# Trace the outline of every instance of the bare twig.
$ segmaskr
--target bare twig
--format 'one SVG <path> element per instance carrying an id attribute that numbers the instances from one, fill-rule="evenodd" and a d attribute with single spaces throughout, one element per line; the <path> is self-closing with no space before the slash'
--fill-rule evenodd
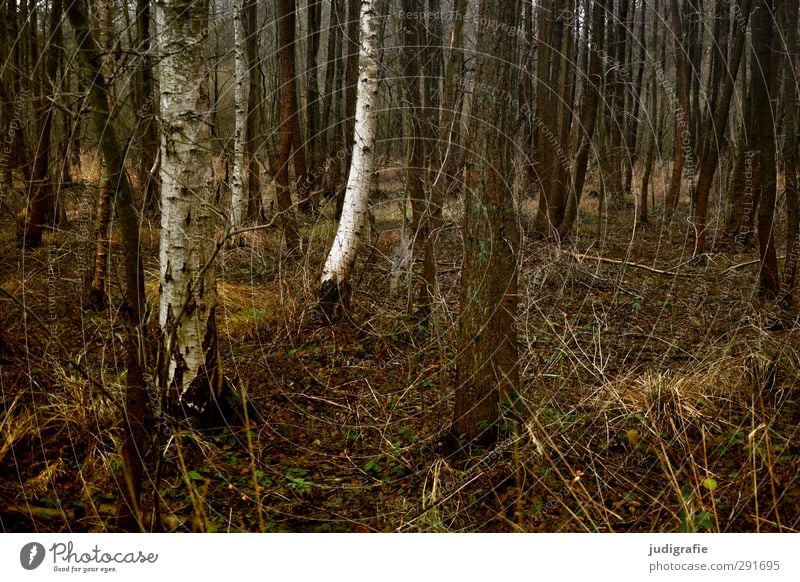
<path id="1" fill-rule="evenodd" d="M 662 275 L 681 277 L 695 277 L 700 275 L 696 273 L 683 273 L 658 269 L 645 265 L 628 261 L 613 259 L 600 256 L 571 252 L 570 255 L 579 260 L 592 260 L 600 262 L 625 266 L 646 270 L 646 271 Z"/>

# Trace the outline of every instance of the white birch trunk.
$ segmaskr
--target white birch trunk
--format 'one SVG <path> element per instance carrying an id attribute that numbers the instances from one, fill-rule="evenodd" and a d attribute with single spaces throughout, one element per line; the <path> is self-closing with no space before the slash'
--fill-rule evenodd
<path id="1" fill-rule="evenodd" d="M 155 4 L 157 33 L 161 58 L 159 68 L 162 129 L 160 178 L 162 205 L 160 251 L 160 282 L 161 288 L 159 320 L 163 339 L 160 381 L 168 390 L 168 401 L 203 411 L 219 386 L 219 372 L 215 322 L 216 280 L 215 265 L 210 260 L 215 249 L 214 234 L 214 216 L 211 211 L 211 164 L 209 78 L 207 53 L 208 0 L 157 0 Z"/>
<path id="2" fill-rule="evenodd" d="M 379 81 L 379 15 L 376 9 L 377 0 L 361 0 L 360 22 L 361 30 L 358 83 L 353 153 L 342 213 L 337 232 L 325 264 L 321 280 L 320 297 L 339 301 L 341 295 L 346 310 L 347 297 L 342 288 L 346 288 L 349 274 L 367 231 L 368 198 L 373 179 L 377 113 L 375 108 Z M 335 289 L 334 297 L 329 294 Z"/>
<path id="3" fill-rule="evenodd" d="M 233 172 L 231 180 L 231 206 L 230 223 L 233 228 L 238 228 L 243 224 L 247 205 L 245 194 L 244 173 L 245 142 L 247 113 L 247 94 L 248 90 L 247 77 L 247 64 L 245 52 L 245 39 L 243 21 L 243 0 L 234 0 L 233 4 L 235 73 L 234 88 L 234 107 L 235 123 L 233 141 Z"/>

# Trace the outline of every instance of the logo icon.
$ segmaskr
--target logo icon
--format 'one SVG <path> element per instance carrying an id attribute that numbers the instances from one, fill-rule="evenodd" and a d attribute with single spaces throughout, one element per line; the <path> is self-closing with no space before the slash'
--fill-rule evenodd
<path id="1" fill-rule="evenodd" d="M 45 549 L 42 544 L 35 542 L 30 542 L 23 546 L 20 552 L 20 562 L 23 568 L 27 570 L 33 570 L 39 567 L 42 563 L 45 557 Z"/>

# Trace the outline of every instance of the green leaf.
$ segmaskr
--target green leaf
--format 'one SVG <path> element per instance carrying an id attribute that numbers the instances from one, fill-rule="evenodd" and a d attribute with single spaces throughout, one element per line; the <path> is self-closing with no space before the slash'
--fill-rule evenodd
<path id="1" fill-rule="evenodd" d="M 311 490 L 311 482 L 305 480 L 301 478 L 294 478 L 287 475 L 286 478 L 289 483 L 289 486 L 293 488 L 303 492 L 307 492 Z"/>
<path id="2" fill-rule="evenodd" d="M 187 476 L 191 479 L 195 481 L 202 481 L 203 479 L 202 475 L 196 471 L 195 470 L 192 470 L 188 471 Z"/>
<path id="3" fill-rule="evenodd" d="M 376 472 L 376 473 L 380 471 L 380 467 L 379 463 L 374 460 L 370 460 L 364 464 L 363 469 L 366 472 Z"/>
<path id="4" fill-rule="evenodd" d="M 712 492 L 715 491 L 718 486 L 718 485 L 717 481 L 713 478 L 711 477 L 707 477 L 702 483 L 703 487 Z"/>

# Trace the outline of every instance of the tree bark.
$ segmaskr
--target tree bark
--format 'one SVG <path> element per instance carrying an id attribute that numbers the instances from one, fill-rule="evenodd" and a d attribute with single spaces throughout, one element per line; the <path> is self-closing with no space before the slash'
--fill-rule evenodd
<path id="1" fill-rule="evenodd" d="M 107 268 L 110 243 L 110 223 L 113 198 L 113 190 L 110 182 L 107 178 L 102 181 L 98 199 L 95 233 L 95 261 L 94 272 L 89 292 L 88 302 L 97 310 L 104 308 L 106 303 L 106 292 L 105 281 L 107 277 Z"/>
<path id="2" fill-rule="evenodd" d="M 213 413 L 212 406 L 221 395 L 222 377 L 215 321 L 216 299 L 216 268 L 214 262 L 214 215 L 211 208 L 211 158 L 209 84 L 209 70 L 207 52 L 208 0 L 156 0 L 156 18 L 161 58 L 159 70 L 162 111 L 161 171 L 162 201 L 160 255 L 160 278 L 161 292 L 159 318 L 161 333 L 159 382 L 166 395 L 166 406 L 194 415 Z"/>
<path id="3" fill-rule="evenodd" d="M 296 116 L 296 103 L 295 56 L 295 0 L 277 0 L 276 20 L 280 69 L 280 96 L 281 108 L 276 180 L 276 197 L 287 250 L 291 254 L 299 250 L 300 237 L 294 214 L 291 195 L 289 165 L 291 161 L 292 147 L 294 139 L 294 125 L 298 123 Z"/>
<path id="4" fill-rule="evenodd" d="M 120 524 L 123 529 L 144 531 L 140 501 L 144 463 L 149 448 L 146 427 L 149 405 L 144 375 L 145 365 L 143 358 L 146 353 L 145 330 L 141 327 L 145 301 L 143 268 L 139 248 L 139 221 L 136 213 L 134 193 L 124 166 L 124 153 L 117 137 L 115 122 L 110 115 L 110 99 L 109 88 L 103 75 L 103 53 L 92 32 L 85 0 L 73 0 L 67 4 L 66 12 L 75 36 L 89 90 L 87 100 L 91 108 L 91 119 L 100 141 L 100 148 L 106 164 L 107 177 L 115 193 L 115 203 L 124 254 L 125 292 L 124 311 L 128 325 L 126 338 L 127 368 L 125 398 L 124 439 L 122 447 L 125 487 L 122 492 L 126 502 L 120 512 Z"/>
<path id="5" fill-rule="evenodd" d="M 465 195 L 464 246 L 459 323 L 454 415 L 450 430 L 452 444 L 458 449 L 467 449 L 472 445 L 495 443 L 499 435 L 504 403 L 513 398 L 519 386 L 518 347 L 514 322 L 517 311 L 518 270 L 517 261 L 519 238 L 512 194 L 514 113 L 504 97 L 514 92 L 516 75 L 512 63 L 516 50 L 514 37 L 510 37 L 502 30 L 516 30 L 516 3 L 500 0 L 480 0 L 479 15 L 483 22 L 496 22 L 498 26 L 479 26 L 476 55 L 475 98 L 472 105 L 472 117 L 474 121 L 475 151 L 472 157 L 477 170 L 469 181 Z"/>
<path id="6" fill-rule="evenodd" d="M 308 33 L 306 67 L 307 104 L 306 111 L 306 159 L 308 171 L 305 183 L 299 188 L 309 200 L 309 212 L 316 212 L 320 204 L 318 189 L 322 155 L 320 129 L 320 114 L 321 98 L 318 80 L 319 71 L 318 62 L 318 56 L 320 49 L 322 6 L 321 0 L 307 0 L 307 23 Z"/>
<path id="7" fill-rule="evenodd" d="M 595 0 L 592 12 L 591 28 L 592 32 L 592 47 L 590 51 L 588 76 L 585 84 L 584 97 L 579 127 L 580 137 L 580 144 L 576 156 L 573 187 L 569 193 L 564 217 L 558 228 L 559 238 L 566 239 L 573 228 L 585 181 L 589 157 L 592 148 L 602 87 L 603 67 L 601 55 L 605 49 L 605 21 L 606 9 L 605 0 Z"/>
<path id="8" fill-rule="evenodd" d="M 246 133 L 246 149 L 245 154 L 247 169 L 245 184 L 247 189 L 247 219 L 255 223 L 260 219 L 263 206 L 261 192 L 261 168 L 258 155 L 259 147 L 262 138 L 260 134 L 261 128 L 262 86 L 261 61 L 259 51 L 259 37 L 260 31 L 257 20 L 257 11 L 258 5 L 256 0 L 244 0 L 244 19 L 246 38 L 246 49 L 249 87 L 248 92 L 248 105 Z"/>
<path id="9" fill-rule="evenodd" d="M 156 214 L 159 201 L 159 183 L 157 177 L 158 134 L 156 121 L 157 99 L 154 93 L 153 78 L 153 59 L 150 53 L 151 47 L 151 32 L 150 28 L 151 12 L 150 0 L 137 0 L 137 18 L 139 50 L 142 54 L 139 70 L 139 84 L 137 94 L 137 115 L 141 133 L 141 153 L 138 170 L 139 186 L 144 191 L 144 208 L 152 217 Z"/>
<path id="10" fill-rule="evenodd" d="M 781 291 L 782 298 L 788 305 L 792 303 L 796 283 L 798 260 L 800 260 L 800 184 L 798 180 L 798 167 L 800 160 L 798 153 L 798 113 L 797 109 L 798 89 L 798 72 L 797 68 L 798 48 L 797 30 L 798 22 L 798 0 L 785 0 L 782 7 L 786 53 L 784 68 L 784 93 L 783 98 L 785 110 L 784 125 L 786 136 L 783 153 L 787 214 L 787 226 L 786 257 L 784 265 L 784 279 Z"/>
<path id="11" fill-rule="evenodd" d="M 687 141 L 691 144 L 689 112 L 689 100 L 687 82 L 685 71 L 686 66 L 685 47 L 683 40 L 683 25 L 681 11 L 678 0 L 671 0 L 671 11 L 672 33 L 674 37 L 675 64 L 678 107 L 675 122 L 673 168 L 666 203 L 666 212 L 671 217 L 677 209 L 681 194 L 683 173 L 686 162 Z"/>
<path id="12" fill-rule="evenodd" d="M 759 278 L 759 290 L 762 297 L 771 299 L 776 297 L 780 288 L 773 224 L 776 200 L 776 153 L 775 144 L 776 122 L 773 115 L 774 107 L 773 99 L 777 91 L 777 74 L 773 50 L 776 46 L 773 23 L 774 17 L 772 0 L 755 0 L 752 21 L 752 33 L 753 51 L 751 65 L 752 77 L 751 81 L 752 113 L 750 124 L 759 148 L 754 155 L 754 172 L 756 195 L 759 201 L 757 217 L 758 223 L 758 238 L 761 263 Z"/>
<path id="13" fill-rule="evenodd" d="M 324 266 L 319 292 L 320 309 L 330 319 L 335 319 L 339 314 L 349 314 L 351 293 L 349 275 L 366 232 L 367 226 L 368 197 L 374 177 L 374 162 L 377 119 L 376 100 L 379 82 L 379 52 L 380 44 L 379 25 L 380 13 L 375 0 L 361 0 L 360 27 L 360 52 L 358 62 L 358 80 L 355 119 L 355 139 L 352 161 L 339 226 Z"/>
<path id="14" fill-rule="evenodd" d="M 724 38 L 716 37 L 713 46 L 721 48 L 713 52 L 712 79 L 714 85 L 711 100 L 701 123 L 703 137 L 697 136 L 700 142 L 699 161 L 699 175 L 695 195 L 694 219 L 696 236 L 695 255 L 703 254 L 706 248 L 708 199 L 720 158 L 724 152 L 730 106 L 742 58 L 746 34 L 746 24 L 749 19 L 752 0 L 743 0 L 741 16 L 744 20 L 744 24 L 737 24 L 732 46 L 732 53 L 729 62 Z"/>
<path id="15" fill-rule="evenodd" d="M 61 27 L 63 11 L 63 4 L 61 0 L 54 0 L 50 13 L 49 34 L 50 41 L 46 51 L 44 73 L 38 73 L 39 77 L 36 105 L 37 113 L 37 133 L 38 137 L 29 189 L 32 192 L 26 224 L 20 243 L 26 248 L 34 248 L 40 246 L 42 238 L 43 228 L 47 223 L 54 224 L 56 220 L 56 199 L 50 174 L 50 166 L 49 162 L 51 150 L 53 120 L 55 109 L 54 101 L 57 82 L 57 71 L 61 53 L 63 49 Z"/>
<path id="16" fill-rule="evenodd" d="M 246 215 L 248 203 L 245 193 L 245 154 L 247 135 L 247 115 L 248 111 L 247 92 L 249 86 L 246 81 L 248 77 L 246 51 L 246 39 L 244 23 L 244 7 L 243 0 L 233 0 L 234 49 L 234 122 L 233 145 L 233 172 L 231 178 L 231 201 L 229 223 L 233 229 L 239 228 L 243 225 Z M 237 239 L 233 244 L 239 244 Z"/>

